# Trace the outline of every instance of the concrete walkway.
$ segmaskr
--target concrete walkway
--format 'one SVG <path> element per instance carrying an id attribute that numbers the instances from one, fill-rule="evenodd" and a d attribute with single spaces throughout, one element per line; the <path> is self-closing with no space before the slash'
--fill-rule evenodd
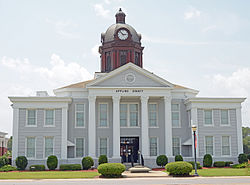
<path id="1" fill-rule="evenodd" d="M 140 178 L 144 177 L 142 178 L 151 177 L 168 177 L 168 174 L 164 172 L 160 171 L 150 171 L 147 173 L 132 173 L 129 171 L 124 171 L 126 172 L 122 173 L 123 177 L 130 178 Z"/>

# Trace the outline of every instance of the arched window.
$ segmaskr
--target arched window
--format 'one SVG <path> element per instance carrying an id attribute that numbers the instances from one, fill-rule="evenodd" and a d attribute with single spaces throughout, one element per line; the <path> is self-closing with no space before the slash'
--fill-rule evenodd
<path id="1" fill-rule="evenodd" d="M 140 53 L 139 52 L 135 52 L 135 64 L 139 66 L 140 66 Z"/>
<path id="2" fill-rule="evenodd" d="M 106 52 L 106 72 L 112 71 L 111 70 L 111 56 L 110 52 Z"/>
<path id="3" fill-rule="evenodd" d="M 120 58 L 120 66 L 121 66 L 127 63 L 127 51 L 123 50 L 119 52 Z"/>

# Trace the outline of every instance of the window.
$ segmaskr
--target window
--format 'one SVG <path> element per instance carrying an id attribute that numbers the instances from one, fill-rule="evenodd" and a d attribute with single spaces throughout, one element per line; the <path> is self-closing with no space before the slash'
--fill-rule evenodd
<path id="1" fill-rule="evenodd" d="M 229 123 L 229 121 L 228 110 L 221 110 L 221 125 L 228 125 Z"/>
<path id="2" fill-rule="evenodd" d="M 54 138 L 52 137 L 45 137 L 45 157 L 47 157 L 51 155 L 53 155 L 53 142 Z"/>
<path id="3" fill-rule="evenodd" d="M 108 139 L 106 138 L 100 138 L 100 155 L 107 155 L 107 149 Z"/>
<path id="4" fill-rule="evenodd" d="M 139 66 L 140 66 L 140 53 L 139 52 L 135 52 L 135 64 Z"/>
<path id="5" fill-rule="evenodd" d="M 121 66 L 127 63 L 127 51 L 120 51 L 120 66 Z"/>
<path id="6" fill-rule="evenodd" d="M 108 125 L 108 109 L 107 111 L 108 107 L 108 104 L 99 104 L 99 111 L 100 109 L 99 115 L 100 113 L 99 117 L 100 121 L 99 119 L 99 126 L 102 127 L 107 127 Z"/>
<path id="7" fill-rule="evenodd" d="M 206 154 L 210 154 L 213 155 L 213 136 L 205 136 L 205 150 Z"/>
<path id="8" fill-rule="evenodd" d="M 26 110 L 28 111 L 27 114 L 27 125 L 30 126 L 35 126 L 36 124 L 36 110 L 30 109 L 32 110 Z"/>
<path id="9" fill-rule="evenodd" d="M 111 71 L 111 52 L 106 52 L 106 70 L 107 72 Z"/>
<path id="10" fill-rule="evenodd" d="M 172 104 L 171 108 L 172 110 L 172 126 L 175 127 L 180 127 L 180 117 L 179 104 Z"/>
<path id="11" fill-rule="evenodd" d="M 150 140 L 150 156 L 157 156 L 157 137 L 151 137 Z"/>
<path id="12" fill-rule="evenodd" d="M 35 141 L 36 141 L 35 137 L 27 137 L 26 140 L 26 157 L 29 158 L 35 158 Z"/>
<path id="13" fill-rule="evenodd" d="M 46 126 L 50 126 L 54 125 L 54 110 L 45 110 L 45 124 Z"/>
<path id="14" fill-rule="evenodd" d="M 179 155 L 180 153 L 180 138 L 178 137 L 173 137 L 172 140 L 173 149 L 172 147 L 173 152 L 173 156 Z"/>
<path id="15" fill-rule="evenodd" d="M 157 125 L 157 104 L 149 104 L 149 126 L 154 127 L 158 126 Z"/>
<path id="16" fill-rule="evenodd" d="M 82 157 L 84 156 L 84 138 L 76 138 L 76 157 L 79 157 L 77 158 Z"/>
<path id="17" fill-rule="evenodd" d="M 127 115 L 128 113 L 127 108 L 127 104 L 120 104 L 120 126 L 123 127 L 127 126 Z"/>
<path id="18" fill-rule="evenodd" d="M 222 136 L 222 155 L 230 155 L 230 137 L 228 136 Z"/>
<path id="19" fill-rule="evenodd" d="M 130 126 L 138 126 L 138 104 L 129 104 L 129 109 L 130 113 L 129 111 L 130 117 Z"/>
<path id="20" fill-rule="evenodd" d="M 84 127 L 84 121 L 85 123 L 84 118 L 84 107 L 85 109 L 84 104 L 76 104 L 76 127 Z"/>
<path id="21" fill-rule="evenodd" d="M 204 110 L 205 126 L 206 125 L 212 125 L 212 110 Z"/>

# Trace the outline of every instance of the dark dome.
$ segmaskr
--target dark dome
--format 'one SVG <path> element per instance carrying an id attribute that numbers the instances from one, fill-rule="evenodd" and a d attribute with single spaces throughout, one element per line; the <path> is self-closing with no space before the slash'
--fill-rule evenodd
<path id="1" fill-rule="evenodd" d="M 110 26 L 107 30 L 105 34 L 102 34 L 103 38 L 104 38 L 104 42 L 109 42 L 114 40 L 114 36 L 117 30 L 121 28 L 125 28 L 128 29 L 132 36 L 132 40 L 135 42 L 136 42 L 140 43 L 141 37 L 141 35 L 137 33 L 135 29 L 131 26 L 127 24 L 126 24 L 116 23 L 118 24 L 114 24 Z"/>

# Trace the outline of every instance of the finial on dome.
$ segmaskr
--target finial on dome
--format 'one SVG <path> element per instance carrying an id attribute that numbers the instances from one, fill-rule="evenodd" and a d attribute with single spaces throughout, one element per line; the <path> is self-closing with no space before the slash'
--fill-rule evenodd
<path id="1" fill-rule="evenodd" d="M 115 18 L 116 16 L 116 23 L 120 23 L 125 24 L 125 16 L 126 16 L 124 12 L 123 12 L 121 8 L 118 9 L 120 10 L 116 13 Z"/>

